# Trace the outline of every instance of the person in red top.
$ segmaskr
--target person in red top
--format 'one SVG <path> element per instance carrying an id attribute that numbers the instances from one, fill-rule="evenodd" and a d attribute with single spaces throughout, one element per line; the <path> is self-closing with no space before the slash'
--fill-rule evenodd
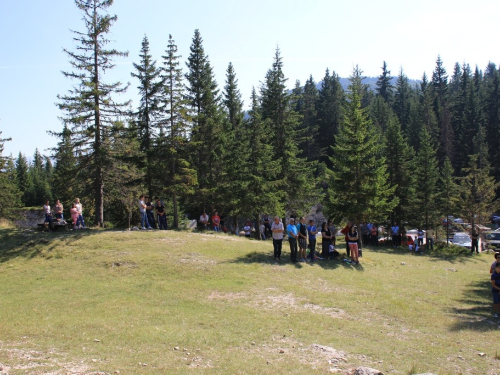
<path id="1" fill-rule="evenodd" d="M 213 230 L 217 232 L 220 231 L 220 218 L 217 211 L 215 211 L 211 218 L 212 223 L 213 227 Z"/>
<path id="2" fill-rule="evenodd" d="M 348 243 L 348 235 L 350 228 L 352 225 L 353 224 L 349 221 L 346 226 L 346 227 L 341 230 L 341 233 L 344 234 L 345 238 L 346 246 L 347 257 L 350 257 L 350 249 Z"/>

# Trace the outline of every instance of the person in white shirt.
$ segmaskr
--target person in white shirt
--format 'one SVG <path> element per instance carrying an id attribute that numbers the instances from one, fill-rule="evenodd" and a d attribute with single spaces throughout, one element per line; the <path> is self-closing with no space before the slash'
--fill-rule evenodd
<path id="1" fill-rule="evenodd" d="M 281 259 L 282 244 L 283 238 L 284 227 L 278 216 L 275 216 L 273 222 L 271 226 L 272 235 L 273 239 L 274 255 L 275 260 L 280 261 Z"/>
<path id="2" fill-rule="evenodd" d="M 202 215 L 200 217 L 199 222 L 200 226 L 200 230 L 205 230 L 207 227 L 209 222 L 209 218 L 205 211 L 204 211 Z"/>
<path id="3" fill-rule="evenodd" d="M 85 228 L 85 225 L 82 212 L 83 212 L 83 209 L 81 204 L 79 198 L 76 198 L 75 200 L 75 204 L 77 209 L 78 215 L 77 223 L 77 227 L 82 226 L 82 228 Z"/>

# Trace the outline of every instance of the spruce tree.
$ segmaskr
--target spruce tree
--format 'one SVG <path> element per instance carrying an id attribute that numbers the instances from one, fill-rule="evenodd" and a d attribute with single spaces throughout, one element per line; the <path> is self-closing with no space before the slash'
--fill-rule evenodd
<path id="1" fill-rule="evenodd" d="M 394 103 L 394 111 L 397 116 L 403 132 L 406 132 L 409 125 L 410 119 L 410 102 L 412 93 L 407 76 L 404 74 L 402 69 L 401 69 L 396 82 L 396 87 Z"/>
<path id="2" fill-rule="evenodd" d="M 159 150 L 158 154 L 165 156 L 160 164 L 162 171 L 157 171 L 167 178 L 161 179 L 167 193 L 172 196 L 173 220 L 173 228 L 179 228 L 179 198 L 193 193 L 193 188 L 196 184 L 196 173 L 189 161 L 189 141 L 188 136 L 190 128 L 185 90 L 182 69 L 180 65 L 180 57 L 174 38 L 170 34 L 166 53 L 163 57 L 161 102 L 162 102 L 162 134 L 160 138 Z"/>
<path id="3" fill-rule="evenodd" d="M 26 206 L 29 202 L 30 193 L 32 190 L 32 183 L 29 172 L 29 167 L 27 159 L 20 151 L 15 163 L 16 167 L 16 177 L 18 190 L 20 191 L 21 197 L 21 202 Z"/>
<path id="4" fill-rule="evenodd" d="M 197 201 L 191 203 L 191 209 L 198 213 L 207 207 L 214 209 L 223 201 L 217 188 L 223 168 L 224 136 L 223 113 L 220 106 L 220 97 L 212 68 L 203 47 L 203 42 L 199 30 L 195 30 L 187 63 L 188 71 L 185 75 L 188 83 L 187 88 L 187 97 L 192 117 L 191 144 L 192 165 L 196 169 L 198 185 L 195 192 Z"/>
<path id="5" fill-rule="evenodd" d="M 394 78 L 390 75 L 391 71 L 387 69 L 387 65 L 384 60 L 382 68 L 382 74 L 378 78 L 376 85 L 376 89 L 377 95 L 381 97 L 387 103 L 392 103 L 394 86 L 392 84 L 392 78 Z"/>
<path id="6" fill-rule="evenodd" d="M 420 148 L 416 155 L 414 169 L 415 200 L 412 209 L 413 217 L 411 221 L 416 225 L 426 228 L 434 227 L 439 220 L 440 213 L 438 208 L 439 192 L 437 184 L 439 179 L 439 175 L 438 162 L 436 156 L 436 150 L 432 143 L 429 134 L 425 128 L 421 131 L 419 143 Z"/>
<path id="7" fill-rule="evenodd" d="M 139 79 L 139 87 L 140 104 L 136 114 L 137 118 L 136 125 L 141 148 L 145 158 L 145 166 L 144 164 L 147 191 L 150 197 L 154 195 L 153 178 L 155 160 L 154 155 L 154 143 L 158 133 L 158 109 L 159 101 L 158 97 L 161 87 L 161 83 L 160 78 L 161 70 L 156 67 L 156 62 L 150 54 L 149 41 L 146 35 L 144 36 L 141 49 L 139 56 L 140 60 L 140 64 L 132 63 L 137 73 L 131 73 L 131 76 Z"/>
<path id="8" fill-rule="evenodd" d="M 5 141 L 10 141 L 10 138 L 0 138 L 0 216 L 4 218 L 13 218 L 15 215 L 15 210 L 20 207 L 20 194 L 16 182 L 16 171 L 14 163 L 11 157 L 7 157 L 3 156 L 4 145 Z M 2 133 L 0 130 L 0 137 Z"/>
<path id="9" fill-rule="evenodd" d="M 500 179 L 500 73 L 495 64 L 490 62 L 486 68 L 483 81 L 484 85 L 484 97 L 483 101 L 484 109 L 485 128 L 490 152 L 490 159 L 493 170 L 493 174 L 498 182 Z"/>
<path id="10" fill-rule="evenodd" d="M 281 167 L 277 177 L 280 182 L 280 188 L 285 192 L 282 203 L 286 210 L 294 210 L 301 211 L 305 209 L 309 209 L 316 199 L 314 192 L 315 183 L 312 177 L 314 166 L 302 158 L 298 157 L 301 142 L 304 135 L 299 129 L 301 117 L 292 107 L 292 96 L 287 92 L 285 76 L 283 70 L 283 61 L 279 50 L 277 47 L 272 68 L 267 72 L 265 81 L 261 90 L 261 110 L 263 120 L 270 120 L 270 129 L 271 142 L 274 152 L 274 160 L 278 160 Z"/>
<path id="11" fill-rule="evenodd" d="M 386 161 L 383 156 L 379 139 L 372 124 L 367 115 L 366 110 L 361 107 L 362 83 L 362 71 L 356 66 L 350 78 L 349 91 L 347 95 L 347 102 L 344 109 L 345 116 L 333 150 L 335 155 L 331 158 L 332 166 L 329 190 L 329 204 L 330 214 L 340 221 L 346 219 L 354 220 L 359 223 L 363 221 L 377 221 L 384 220 L 397 204 L 399 199 L 393 197 L 396 186 L 389 187 Z"/>
<path id="12" fill-rule="evenodd" d="M 415 192 L 415 179 L 413 173 L 412 163 L 414 158 L 414 154 L 413 150 L 408 144 L 402 133 L 400 125 L 396 116 L 391 113 L 387 126 L 386 131 L 384 131 L 385 138 L 383 154 L 387 162 L 388 184 L 395 188 L 393 195 L 391 196 L 392 200 L 398 200 L 398 204 L 393 209 L 390 222 L 398 221 L 398 223 L 407 222 L 410 218 Z"/>
<path id="13" fill-rule="evenodd" d="M 79 157 L 79 166 L 82 174 L 86 173 L 86 178 L 81 180 L 82 185 L 91 183 L 93 187 L 94 221 L 95 225 L 104 226 L 104 193 L 105 167 L 109 162 L 109 154 L 103 146 L 106 141 L 105 137 L 113 123 L 128 110 L 128 103 L 116 103 L 113 99 L 114 94 L 122 93 L 127 89 L 120 82 L 106 83 L 103 78 L 104 74 L 114 67 L 112 60 L 116 57 L 126 57 L 128 53 L 106 48 L 109 41 L 106 37 L 117 17 L 108 14 L 107 9 L 113 4 L 113 0 L 75 0 L 76 5 L 83 14 L 85 32 L 74 31 L 75 35 L 74 39 L 78 44 L 75 52 L 64 50 L 69 56 L 73 71 L 63 72 L 66 77 L 74 79 L 78 82 L 68 94 L 58 96 L 60 101 L 58 105 L 61 110 L 65 112 L 64 122 L 71 128 L 72 139 Z"/>
<path id="14" fill-rule="evenodd" d="M 65 125 L 61 133 L 57 134 L 60 139 L 57 145 L 53 150 L 53 155 L 55 162 L 53 181 L 54 181 L 53 190 L 54 198 L 59 200 L 63 203 L 64 207 L 70 207 L 70 205 L 78 195 L 79 191 L 77 181 L 79 181 L 79 171 L 70 129 Z"/>
<path id="15" fill-rule="evenodd" d="M 344 93 L 338 77 L 335 72 L 330 73 L 327 68 L 324 76 L 318 96 L 317 111 L 318 131 L 316 136 L 316 140 L 322 151 L 322 155 L 319 160 L 324 163 L 328 168 L 332 167 L 330 159 L 333 155 L 331 146 L 335 146 L 335 137 L 338 133 L 343 116 L 343 107 Z"/>
<path id="16" fill-rule="evenodd" d="M 463 170 L 464 177 L 459 178 L 460 184 L 460 195 L 459 208 L 461 212 L 471 223 L 473 227 L 477 223 L 485 223 L 491 214 L 500 208 L 500 204 L 496 198 L 496 191 L 500 185 L 490 173 L 491 168 L 487 160 L 481 159 L 482 166 L 479 162 L 480 160 L 478 153 L 469 156 L 469 166 Z"/>
<path id="17" fill-rule="evenodd" d="M 441 215 L 447 218 L 446 235 L 448 243 L 449 235 L 449 218 L 458 211 L 457 207 L 460 200 L 460 192 L 454 177 L 454 171 L 450 161 L 447 157 L 440 171 L 440 175 L 437 186 L 438 188 L 438 206 L 439 206 Z"/>
<path id="18" fill-rule="evenodd" d="M 318 92 L 315 81 L 311 75 L 304 85 L 302 97 L 302 103 L 300 111 L 298 111 L 302 116 L 302 121 L 301 128 L 303 129 L 305 142 L 302 143 L 301 152 L 301 156 L 306 158 L 309 161 L 317 161 L 321 154 L 321 147 L 318 143 L 318 139 L 317 135 L 319 130 L 317 117 L 318 113 L 316 106 L 318 101 Z"/>

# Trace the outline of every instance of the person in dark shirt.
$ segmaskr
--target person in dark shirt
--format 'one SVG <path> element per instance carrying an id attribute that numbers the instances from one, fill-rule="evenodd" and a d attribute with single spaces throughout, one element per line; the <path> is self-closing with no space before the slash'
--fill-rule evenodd
<path id="1" fill-rule="evenodd" d="M 148 220 L 153 229 L 157 229 L 156 224 L 154 216 L 154 207 L 149 196 L 147 196 L 145 197 L 146 201 L 145 200 L 146 208 L 146 212 Z"/>
<path id="2" fill-rule="evenodd" d="M 154 209 L 155 208 L 157 214 L 158 220 L 158 225 L 160 230 L 167 230 L 167 224 L 165 208 L 163 203 L 158 197 L 154 197 L 156 202 Z"/>

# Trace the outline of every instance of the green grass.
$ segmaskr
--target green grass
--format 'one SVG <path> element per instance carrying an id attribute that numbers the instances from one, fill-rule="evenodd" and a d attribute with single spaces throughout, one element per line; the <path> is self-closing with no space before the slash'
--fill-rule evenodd
<path id="1" fill-rule="evenodd" d="M 215 374 L 322 374 L 336 368 L 344 371 L 363 365 L 389 373 L 431 372 L 437 374 L 496 374 L 500 365 L 498 360 L 500 320 L 492 318 L 488 269 L 493 255 L 465 256 L 452 252 L 419 256 L 386 248 L 364 250 L 360 266 L 356 267 L 337 261 L 293 265 L 289 263 L 286 243 L 284 261 L 279 265 L 272 261 L 272 244 L 233 236 L 170 231 L 139 232 L 91 231 L 52 233 L 22 231 L 2 225 L 0 229 L 0 364 L 10 368 L 10 374 L 77 373 L 166 374 L 200 373 Z"/>

